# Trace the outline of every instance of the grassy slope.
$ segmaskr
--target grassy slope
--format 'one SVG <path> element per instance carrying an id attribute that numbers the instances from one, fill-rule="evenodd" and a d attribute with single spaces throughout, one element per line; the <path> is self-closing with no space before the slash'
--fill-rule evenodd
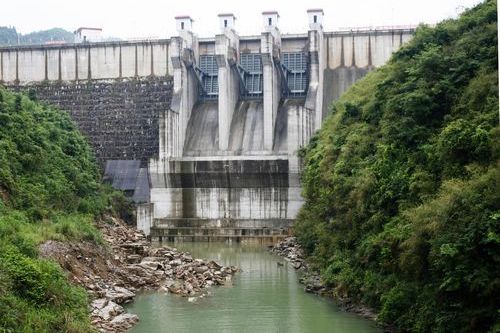
<path id="1" fill-rule="evenodd" d="M 478 332 L 490 330 L 498 319 L 500 284 L 500 221 L 499 161 L 497 25 L 496 1 L 487 1 L 454 20 L 445 21 L 434 28 L 420 27 L 412 41 L 395 54 L 390 62 L 353 86 L 333 107 L 332 113 L 306 150 L 306 163 L 304 175 L 304 194 L 306 201 L 295 227 L 297 237 L 321 269 L 324 278 L 333 286 L 337 296 L 347 296 L 376 308 L 379 312 L 379 320 L 408 331 L 423 332 Z"/>
<path id="2" fill-rule="evenodd" d="M 58 265 L 38 257 L 37 248 L 40 243 L 48 239 L 67 241 L 85 240 L 97 243 L 101 242 L 101 236 L 92 223 L 95 217 L 104 212 L 120 196 L 100 186 L 98 170 L 89 146 L 66 114 L 36 102 L 23 95 L 11 93 L 0 87 L 0 331 L 11 332 L 84 332 L 93 331 L 89 322 L 86 291 L 70 284 Z"/>

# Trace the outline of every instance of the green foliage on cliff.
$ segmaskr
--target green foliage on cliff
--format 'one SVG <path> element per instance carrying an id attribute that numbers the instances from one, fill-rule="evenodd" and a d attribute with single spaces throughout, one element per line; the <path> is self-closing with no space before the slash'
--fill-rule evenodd
<path id="1" fill-rule="evenodd" d="M 332 285 L 336 296 L 351 298 L 375 308 L 379 313 L 378 320 L 406 331 L 421 332 L 486 332 L 498 328 L 500 284 L 500 141 L 498 87 L 497 12 L 496 1 L 488 0 L 463 14 L 459 19 L 445 21 L 433 28 L 421 26 L 412 41 L 395 54 L 387 65 L 372 73 L 352 87 L 332 108 L 332 113 L 307 148 L 305 170 L 303 175 L 305 203 L 294 229 L 299 240 L 318 265 L 325 280 Z"/>
<path id="2" fill-rule="evenodd" d="M 100 185 L 98 168 L 88 144 L 72 122 L 67 114 L 38 103 L 21 94 L 11 93 L 0 87 L 0 332 L 87 332 L 92 331 L 89 321 L 86 291 L 70 284 L 58 264 L 38 256 L 38 245 L 49 239 L 63 241 L 77 241 L 84 240 L 96 243 L 102 242 L 100 234 L 93 224 L 95 217 L 110 209 L 112 202 L 123 198 Z"/>
<path id="3" fill-rule="evenodd" d="M 73 33 L 68 31 L 61 28 L 54 28 L 46 30 L 33 32 L 24 35 L 17 32 L 15 27 L 0 27 L 0 46 L 28 45 L 33 44 L 42 44 L 47 42 L 56 41 L 63 41 L 69 43 L 74 43 L 74 37 Z"/>

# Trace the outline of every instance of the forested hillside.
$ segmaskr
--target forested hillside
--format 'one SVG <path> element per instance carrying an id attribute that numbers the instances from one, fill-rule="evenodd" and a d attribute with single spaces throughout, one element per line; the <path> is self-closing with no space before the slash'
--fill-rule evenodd
<path id="1" fill-rule="evenodd" d="M 388 64 L 372 73 L 352 87 L 332 108 L 331 113 L 305 152 L 304 192 L 306 203 L 295 226 L 296 235 L 338 297 L 347 297 L 377 309 L 379 322 L 393 325 L 405 331 L 422 332 L 486 332 L 498 329 L 500 284 L 500 144 L 498 86 L 497 1 L 488 0 L 463 14 L 459 19 L 445 21 L 432 28 L 424 26 L 419 27 L 413 40 L 394 55 Z"/>
<path id="2" fill-rule="evenodd" d="M 63 41 L 69 43 L 74 42 L 74 36 L 72 32 L 65 30 L 61 28 L 54 28 L 46 30 L 33 32 L 25 34 L 18 33 L 15 27 L 0 27 L 0 46 L 24 45 L 37 44 L 43 44 L 47 42 L 56 41 Z"/>
<path id="3" fill-rule="evenodd" d="M 36 102 L 23 95 L 11 93 L 0 86 L 0 332 L 86 332 L 93 331 L 90 324 L 86 291 L 70 284 L 57 263 L 38 257 L 38 245 L 46 240 L 75 241 L 85 240 L 96 243 L 102 242 L 100 234 L 93 224 L 94 219 L 111 208 L 110 203 L 123 197 L 100 186 L 98 169 L 88 144 L 72 122 L 67 114 Z"/>

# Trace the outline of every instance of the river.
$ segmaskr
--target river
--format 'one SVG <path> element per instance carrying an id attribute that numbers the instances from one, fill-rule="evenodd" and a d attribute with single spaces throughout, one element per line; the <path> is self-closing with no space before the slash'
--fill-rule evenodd
<path id="1" fill-rule="evenodd" d="M 234 265 L 240 267 L 243 271 L 236 274 L 231 285 L 209 288 L 210 296 L 198 299 L 189 303 L 188 298 L 160 292 L 145 292 L 138 295 L 133 303 L 127 306 L 127 311 L 138 315 L 141 321 L 128 332 L 134 333 L 176 332 L 232 332 L 252 332 L 264 333 L 285 332 L 289 333 L 300 332 L 369 333 L 380 332 L 373 322 L 339 310 L 332 301 L 315 295 L 305 293 L 298 281 L 298 274 L 291 265 L 281 258 L 268 252 L 265 248 L 258 246 L 218 243 L 176 243 L 174 246 L 181 250 L 190 252 L 194 257 L 212 259 L 224 265 Z"/>

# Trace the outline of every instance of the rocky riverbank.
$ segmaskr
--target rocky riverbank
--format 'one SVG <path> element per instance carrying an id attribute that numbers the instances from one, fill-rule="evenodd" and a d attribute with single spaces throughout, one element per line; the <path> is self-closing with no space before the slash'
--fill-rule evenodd
<path id="1" fill-rule="evenodd" d="M 316 294 L 321 296 L 325 296 L 334 298 L 343 310 L 355 313 L 365 318 L 372 320 L 376 320 L 376 314 L 370 309 L 354 302 L 348 297 L 339 295 L 334 288 L 327 285 L 321 279 L 320 273 L 309 264 L 305 258 L 304 253 L 301 247 L 297 242 L 295 237 L 289 237 L 281 241 L 271 248 L 271 252 L 283 257 L 287 261 L 296 269 L 302 272 L 302 273 L 299 279 L 300 283 L 304 285 L 304 290 L 307 292 Z"/>
<path id="2" fill-rule="evenodd" d="M 101 332 L 124 332 L 138 321 L 138 316 L 124 312 L 123 305 L 132 301 L 137 291 L 143 289 L 153 289 L 189 297 L 189 301 L 207 295 L 206 287 L 231 283 L 232 275 L 239 270 L 234 266 L 224 267 L 213 261 L 193 258 L 190 254 L 170 247 L 152 247 L 143 233 L 115 218 L 108 217 L 98 225 L 103 235 L 104 244 L 98 245 L 89 242 L 71 243 L 55 241 L 47 241 L 40 246 L 40 255 L 56 260 L 68 273 L 71 280 L 87 289 L 91 297 L 91 317 L 93 325 Z"/>

